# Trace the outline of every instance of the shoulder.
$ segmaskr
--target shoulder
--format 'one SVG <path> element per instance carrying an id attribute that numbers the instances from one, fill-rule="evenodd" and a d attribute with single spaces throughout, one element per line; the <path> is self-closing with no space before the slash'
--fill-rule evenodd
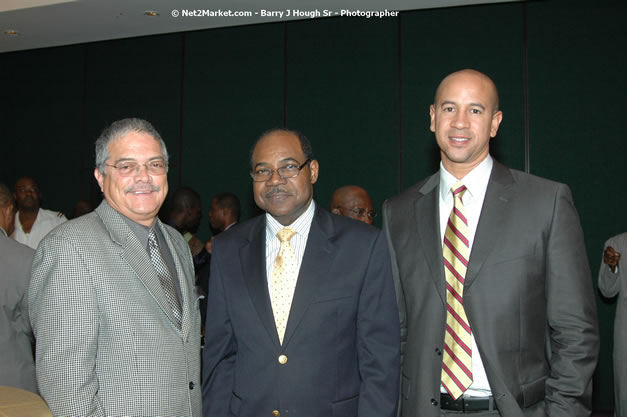
<path id="1" fill-rule="evenodd" d="M 58 239 L 66 240 L 71 242 L 80 243 L 95 242 L 102 239 L 97 236 L 103 236 L 107 234 L 106 229 L 100 218 L 94 211 L 85 215 L 69 221 L 65 221 L 56 227 L 42 239 L 40 245 L 49 245 L 51 241 Z"/>
<path id="2" fill-rule="evenodd" d="M 265 213 L 242 222 L 238 222 L 227 230 L 224 231 L 215 236 L 214 241 L 214 245 L 217 243 L 221 245 L 230 244 L 241 244 L 241 242 L 246 242 L 258 237 L 259 234 L 265 232 Z"/>
<path id="3" fill-rule="evenodd" d="M 67 219 L 63 213 L 56 211 L 49 210 L 40 208 L 39 215 L 40 216 L 42 216 L 42 220 L 46 220 L 49 221 L 53 223 L 62 223 L 67 221 Z"/>
<path id="4" fill-rule="evenodd" d="M 25 259 L 29 260 L 28 262 L 32 261 L 33 255 L 34 257 L 35 250 L 25 245 L 18 242 L 11 238 L 6 236 L 0 232 L 0 245 L 2 257 L 7 257 L 7 260 L 13 260 L 15 261 Z"/>
<path id="5" fill-rule="evenodd" d="M 415 203 L 430 193 L 437 193 L 439 188 L 439 172 L 436 173 L 411 186 L 400 193 L 386 200 L 383 204 L 383 212 L 384 218 L 389 216 L 392 212 L 396 217 L 405 217 L 413 208 Z"/>
<path id="6" fill-rule="evenodd" d="M 317 206 L 310 231 L 310 237 L 315 230 L 319 231 L 330 241 L 337 245 L 345 245 L 359 247 L 364 247 L 373 245 L 381 234 L 380 229 L 357 220 L 347 217 L 331 213 Z"/>
<path id="7" fill-rule="evenodd" d="M 609 246 L 616 247 L 614 248 L 620 247 L 624 248 L 627 247 L 627 233 L 621 233 L 610 238 L 606 241 L 605 246 Z"/>

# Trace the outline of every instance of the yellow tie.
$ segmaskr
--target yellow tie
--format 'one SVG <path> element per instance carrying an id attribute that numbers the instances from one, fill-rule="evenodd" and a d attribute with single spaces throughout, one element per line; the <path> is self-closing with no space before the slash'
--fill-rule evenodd
<path id="1" fill-rule="evenodd" d="M 296 233 L 296 231 L 288 228 L 283 228 L 276 234 L 280 241 L 280 247 L 273 266 L 272 281 L 272 290 L 271 299 L 275 322 L 280 342 L 282 344 L 285 332 L 298 275 L 298 267 L 296 255 L 289 241 Z"/>
<path id="2" fill-rule="evenodd" d="M 470 254 L 468 224 L 463 205 L 462 198 L 466 188 L 461 182 L 457 182 L 451 189 L 454 196 L 454 206 L 449 217 L 445 233 L 443 247 L 443 259 L 445 268 L 447 309 L 442 374 L 442 384 L 448 393 L 455 399 L 459 398 L 473 382 L 472 369 L 472 332 L 463 305 L 463 293 L 466 271 Z"/>

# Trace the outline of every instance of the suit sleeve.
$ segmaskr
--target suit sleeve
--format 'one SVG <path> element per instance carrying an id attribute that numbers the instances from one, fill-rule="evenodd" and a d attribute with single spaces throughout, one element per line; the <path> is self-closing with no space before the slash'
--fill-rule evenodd
<path id="1" fill-rule="evenodd" d="M 225 295 L 224 281 L 229 278 L 224 276 L 219 264 L 220 252 L 220 245 L 214 243 L 213 252 L 211 260 L 211 276 L 207 298 L 207 315 L 205 337 L 206 342 L 203 353 L 203 417 L 221 417 L 230 415 L 229 408 L 233 389 L 235 360 L 237 348 L 229 315 Z"/>
<path id="2" fill-rule="evenodd" d="M 362 378 L 358 413 L 358 417 L 391 417 L 396 415 L 397 406 L 400 365 L 400 340 L 398 315 L 388 249 L 383 233 L 379 233 L 370 255 L 366 275 L 360 296 L 357 321 L 357 344 L 360 374 Z"/>
<path id="3" fill-rule="evenodd" d="M 95 371 L 98 333 L 98 308 L 95 290 L 92 283 L 92 276 L 78 250 L 66 239 L 58 235 L 50 234 L 40 243 L 34 259 L 28 298 L 31 321 L 36 339 L 36 372 L 40 391 L 54 416 L 104 416 L 105 412 L 98 398 L 98 382 Z"/>
<path id="4" fill-rule="evenodd" d="M 590 415 L 591 403 L 592 377 L 598 358 L 599 342 L 598 327 L 592 282 L 583 236 L 578 216 L 568 187 L 560 184 L 556 194 L 553 216 L 549 231 L 546 261 L 547 313 L 550 336 L 550 374 L 546 382 L 546 396 L 545 400 L 547 415 L 553 417 L 582 417 Z"/>
<path id="5" fill-rule="evenodd" d="M 619 262 L 617 271 L 615 273 L 611 271 L 608 265 L 603 262 L 603 257 L 602 255 L 598 280 L 599 289 L 602 295 L 609 298 L 614 297 L 619 294 L 620 287 L 620 283 L 627 271 L 624 269 L 627 267 Z M 612 238 L 604 244 L 604 250 L 609 246 L 611 246 L 623 255 L 624 249 L 616 242 Z"/>

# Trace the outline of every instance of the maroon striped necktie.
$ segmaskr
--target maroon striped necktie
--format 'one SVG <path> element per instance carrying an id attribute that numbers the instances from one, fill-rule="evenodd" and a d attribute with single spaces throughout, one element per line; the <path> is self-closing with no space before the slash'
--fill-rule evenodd
<path id="1" fill-rule="evenodd" d="M 446 281 L 446 294 L 447 306 L 446 325 L 441 384 L 454 399 L 459 398 L 473 382 L 472 367 L 472 332 L 463 305 L 463 296 L 464 282 L 470 253 L 468 223 L 462 200 L 466 187 L 459 181 L 451 188 L 454 198 L 454 206 L 447 223 L 443 244 L 443 258 Z"/>

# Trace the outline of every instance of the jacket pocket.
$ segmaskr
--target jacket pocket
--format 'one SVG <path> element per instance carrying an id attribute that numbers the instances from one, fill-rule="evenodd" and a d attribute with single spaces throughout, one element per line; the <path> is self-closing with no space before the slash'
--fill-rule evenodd
<path id="1" fill-rule="evenodd" d="M 240 408 L 241 404 L 241 398 L 236 395 L 233 392 L 230 403 L 230 415 L 235 417 L 239 415 Z"/>
<path id="2" fill-rule="evenodd" d="M 522 388 L 523 405 L 522 403 L 523 408 L 529 407 L 541 401 L 545 398 L 545 386 L 546 376 L 542 376 L 542 377 L 536 380 L 526 384 L 522 385 L 521 390 Z"/>
<path id="3" fill-rule="evenodd" d="M 359 395 L 347 399 L 336 402 L 331 405 L 332 409 L 332 417 L 357 417 L 359 400 Z"/>
<path id="4" fill-rule="evenodd" d="M 405 374 L 401 374 L 401 394 L 404 399 L 409 399 L 411 390 L 411 381 Z"/>

